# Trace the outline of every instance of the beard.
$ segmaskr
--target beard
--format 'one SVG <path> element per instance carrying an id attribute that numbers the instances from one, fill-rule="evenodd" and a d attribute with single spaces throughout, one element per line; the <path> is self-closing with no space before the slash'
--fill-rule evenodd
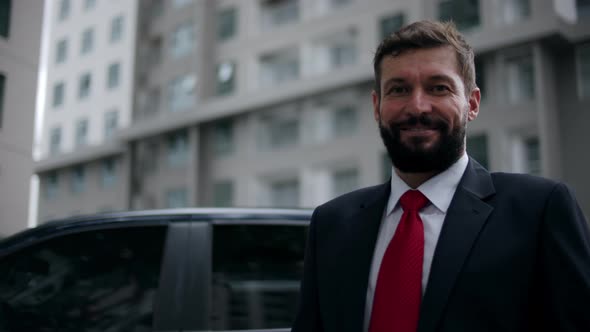
<path id="1" fill-rule="evenodd" d="M 428 173 L 430 172 L 439 173 L 447 169 L 460 158 L 464 150 L 464 145 L 466 132 L 465 127 L 465 121 L 458 126 L 453 128 L 445 121 L 431 114 L 422 113 L 418 116 L 412 116 L 401 122 L 385 124 L 379 119 L 379 128 L 381 136 L 393 166 L 402 172 L 407 173 Z M 438 141 L 434 142 L 433 146 L 426 148 L 422 146 L 425 142 L 424 137 L 410 137 L 407 142 L 402 142 L 401 137 L 401 130 L 405 127 L 418 125 L 417 124 L 427 128 L 437 130 L 440 135 Z"/>

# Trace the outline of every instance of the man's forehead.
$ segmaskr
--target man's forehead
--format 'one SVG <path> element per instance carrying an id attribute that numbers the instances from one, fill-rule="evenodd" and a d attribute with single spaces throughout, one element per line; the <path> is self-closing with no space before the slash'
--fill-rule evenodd
<path id="1" fill-rule="evenodd" d="M 460 75 L 459 65 L 455 51 L 449 46 L 421 49 L 409 49 L 397 55 L 389 55 L 384 57 L 380 64 L 382 74 L 386 73 L 390 75 L 411 74 L 419 71 L 430 76 L 448 76 L 453 74 Z"/>

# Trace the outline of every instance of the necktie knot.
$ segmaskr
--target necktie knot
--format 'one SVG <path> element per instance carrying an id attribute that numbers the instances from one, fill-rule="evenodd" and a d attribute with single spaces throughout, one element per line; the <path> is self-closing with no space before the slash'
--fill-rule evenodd
<path id="1" fill-rule="evenodd" d="M 418 211 L 424 207 L 430 201 L 420 191 L 416 190 L 408 190 L 401 196 L 400 201 L 401 208 L 405 211 Z"/>

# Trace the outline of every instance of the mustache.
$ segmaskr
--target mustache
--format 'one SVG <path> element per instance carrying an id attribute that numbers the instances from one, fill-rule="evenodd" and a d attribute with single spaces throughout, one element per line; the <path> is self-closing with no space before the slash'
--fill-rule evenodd
<path id="1" fill-rule="evenodd" d="M 404 128 L 410 127 L 414 127 L 419 125 L 426 128 L 430 129 L 441 130 L 448 130 L 449 126 L 448 123 L 441 118 L 435 115 L 426 113 L 422 113 L 418 115 L 410 115 L 401 121 L 393 122 L 389 124 L 390 129 L 395 130 L 400 130 Z"/>

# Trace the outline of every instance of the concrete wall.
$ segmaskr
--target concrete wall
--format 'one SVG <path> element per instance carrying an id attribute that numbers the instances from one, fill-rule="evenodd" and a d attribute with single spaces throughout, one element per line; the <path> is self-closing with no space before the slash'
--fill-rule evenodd
<path id="1" fill-rule="evenodd" d="M 32 149 L 35 114 L 35 100 L 37 89 L 37 75 L 40 47 L 41 26 L 43 9 L 43 2 L 35 0 L 12 1 L 11 7 L 9 35 L 7 39 L 0 37 L 0 72 L 6 77 L 5 84 L 2 124 L 0 128 L 0 236 L 11 234 L 27 227 L 30 180 L 33 172 Z"/>

